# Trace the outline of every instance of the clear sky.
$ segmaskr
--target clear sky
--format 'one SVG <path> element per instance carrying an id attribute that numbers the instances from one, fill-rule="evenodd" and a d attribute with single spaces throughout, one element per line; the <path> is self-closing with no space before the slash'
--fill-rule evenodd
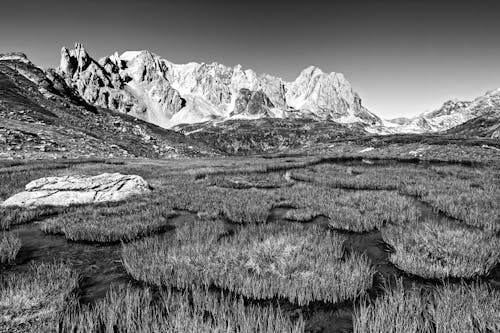
<path id="1" fill-rule="evenodd" d="M 500 86 L 500 1 L 463 1 L 393 0 L 293 1 L 251 0 L 243 1 L 195 0 L 98 0 L 77 1 L 63 0 L 3 0 L 0 9 L 0 52 L 23 51 L 37 64 L 43 67 L 52 67 L 58 64 L 61 45 L 71 47 L 76 42 L 83 42 L 91 55 L 97 58 L 118 51 L 148 49 L 171 61 L 182 63 L 190 61 L 209 62 L 215 61 L 229 65 L 241 64 L 243 67 L 293 80 L 304 67 L 315 65 L 329 72 L 343 72 L 370 110 L 385 118 L 412 116 L 427 110 L 436 108 L 449 98 L 470 99 Z"/>

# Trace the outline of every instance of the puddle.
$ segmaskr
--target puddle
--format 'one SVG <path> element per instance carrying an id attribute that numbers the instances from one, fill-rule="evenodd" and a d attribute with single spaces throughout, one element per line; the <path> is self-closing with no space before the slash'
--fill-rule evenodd
<path id="1" fill-rule="evenodd" d="M 121 261 L 121 245 L 114 245 L 79 243 L 66 240 L 63 236 L 49 235 L 39 230 L 38 223 L 32 223 L 13 230 L 21 240 L 22 246 L 16 258 L 14 265 L 7 269 L 7 272 L 25 272 L 32 262 L 68 262 L 81 276 L 81 280 L 79 292 L 80 302 L 84 304 L 93 302 L 104 297 L 112 284 L 123 284 L 134 283 L 123 267 Z M 182 212 L 178 215 L 170 219 L 170 225 L 178 226 L 195 216 Z M 173 228 L 163 233 L 166 237 L 173 234 L 175 229 Z"/>

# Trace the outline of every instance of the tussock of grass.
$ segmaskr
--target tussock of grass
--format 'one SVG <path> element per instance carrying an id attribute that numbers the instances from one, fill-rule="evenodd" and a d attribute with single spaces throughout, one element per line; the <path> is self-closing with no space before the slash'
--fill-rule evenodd
<path id="1" fill-rule="evenodd" d="M 421 223 L 402 226 L 390 226 L 383 229 L 382 234 L 384 241 L 392 246 L 396 252 L 390 255 L 389 260 L 401 269 L 412 274 L 421 276 L 425 278 L 437 278 L 456 277 L 469 278 L 477 276 L 487 275 L 494 266 L 500 259 L 500 240 L 496 237 L 482 231 L 453 225 L 450 223 L 426 221 Z"/>
<path id="2" fill-rule="evenodd" d="M 244 191 L 231 189 L 211 187 L 207 187 L 203 184 L 195 183 L 190 179 L 185 177 L 171 177 L 170 181 L 163 190 L 164 195 L 163 199 L 170 204 L 174 208 L 198 212 L 212 216 L 224 215 L 235 223 L 262 222 L 266 222 L 270 211 L 274 203 L 274 199 L 272 194 L 253 189 Z"/>
<path id="3" fill-rule="evenodd" d="M 311 215 L 324 215 L 330 219 L 330 224 L 332 228 L 343 229 L 360 232 L 368 231 L 379 228 L 387 223 L 392 223 L 399 224 L 417 221 L 421 214 L 409 199 L 390 191 L 358 191 L 354 192 L 320 186 L 316 186 L 305 184 L 300 184 L 290 188 L 283 188 L 278 191 L 278 195 L 284 202 L 304 211 L 311 212 Z"/>
<path id="4" fill-rule="evenodd" d="M 90 206 L 80 207 L 45 221 L 40 225 L 41 230 L 47 233 L 60 234 L 64 234 L 66 238 L 75 241 L 109 242 L 130 241 L 140 237 L 150 235 L 167 226 L 169 218 L 175 215 L 169 205 L 158 200 L 149 202 L 145 198 L 141 201 L 135 202 L 126 202 L 120 205 L 94 207 Z"/>
<path id="5" fill-rule="evenodd" d="M 457 333 L 468 332 L 500 332 L 500 291 L 492 289 L 486 285 L 482 284 L 474 284 L 470 286 L 464 285 L 448 285 L 437 289 L 434 295 L 434 301 L 430 307 L 430 313 L 437 332 Z"/>
<path id="6" fill-rule="evenodd" d="M 124 246 L 122 255 L 125 268 L 135 279 L 158 285 L 165 285 L 188 289 L 192 284 L 201 285 L 214 285 L 254 299 L 286 298 L 300 305 L 305 305 L 312 301 L 321 300 L 334 303 L 356 297 L 371 287 L 373 271 L 366 256 L 353 254 L 343 258 L 343 238 L 335 233 L 325 232 L 315 227 L 307 228 L 300 225 L 271 225 L 249 225 L 231 237 L 224 237 L 216 241 L 213 235 L 202 241 L 195 238 L 168 243 L 156 238 L 141 241 Z M 212 227 L 210 232 L 220 234 L 219 228 Z"/>
<path id="7" fill-rule="evenodd" d="M 360 307 L 355 309 L 353 316 L 353 327 L 355 333 L 430 333 L 430 323 L 424 312 L 429 297 L 420 289 L 415 287 L 408 290 L 404 289 L 400 280 L 393 290 L 387 290 L 385 294 L 370 302 L 366 300 L 362 302 Z"/>
<path id="8" fill-rule="evenodd" d="M 417 196 L 434 207 L 472 226 L 483 228 L 494 233 L 500 231 L 500 223 L 498 219 L 500 215 L 500 183 L 494 169 L 487 168 L 479 169 L 453 165 L 425 168 L 418 166 L 405 165 L 399 166 L 386 166 L 382 165 L 370 166 L 354 166 L 356 167 L 322 164 L 305 169 L 290 171 L 293 179 L 310 182 L 326 186 L 351 189 L 390 190 L 398 190 L 403 193 Z"/>
<path id="9" fill-rule="evenodd" d="M 7 233 L 3 233 L 0 239 L 0 263 L 4 264 L 5 263 L 9 263 L 15 260 L 16 256 L 18 252 L 21 247 L 21 243 L 20 239 L 16 236 L 12 234 Z"/>
<path id="10" fill-rule="evenodd" d="M 293 321 L 284 313 L 280 310 L 273 307 L 245 305 L 242 299 L 223 294 L 210 293 L 205 289 L 195 289 L 191 292 L 177 293 L 170 288 L 163 289 L 155 293 L 149 289 L 133 289 L 129 287 L 115 287 L 108 292 L 107 298 L 90 307 L 83 307 L 67 313 L 61 321 L 62 332 L 84 333 L 117 332 L 123 333 L 150 332 L 181 333 L 202 332 L 267 333 L 278 332 L 295 333 L 304 332 L 304 322 L 301 317 Z"/>
<path id="11" fill-rule="evenodd" d="M 423 333 L 452 333 L 475 332 L 481 333 L 498 332 L 500 328 L 500 292 L 481 284 L 465 285 L 445 285 L 432 290 L 425 290 L 415 287 L 405 290 L 400 281 L 397 286 L 372 302 L 365 301 L 355 311 L 353 316 L 354 328 L 354 333 Z"/>
<path id="12" fill-rule="evenodd" d="M 31 266 L 29 271 L 20 273 L 10 273 L 0 278 L 0 330 L 7 332 L 15 331 L 21 327 L 27 331 L 37 331 L 36 327 L 41 322 L 54 320 L 64 309 L 67 304 L 73 300 L 72 294 L 78 283 L 78 277 L 76 273 L 67 266 L 63 264 L 41 264 Z"/>
<path id="13" fill-rule="evenodd" d="M 15 226 L 31 222 L 38 219 L 55 214 L 64 212 L 65 210 L 69 210 L 69 208 L 55 207 L 40 207 L 29 209 L 22 208 L 16 207 L 0 207 L 0 227 L 5 230 Z"/>

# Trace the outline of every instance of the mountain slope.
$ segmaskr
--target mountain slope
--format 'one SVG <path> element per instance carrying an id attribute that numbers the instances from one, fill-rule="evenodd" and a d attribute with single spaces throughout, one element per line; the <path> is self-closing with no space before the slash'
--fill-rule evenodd
<path id="1" fill-rule="evenodd" d="M 452 128 L 446 132 L 449 134 L 451 134 L 469 137 L 481 137 L 495 139 L 500 139 L 500 112 L 492 112 L 488 113 L 469 120 L 462 124 Z"/>
<path id="2" fill-rule="evenodd" d="M 217 152 L 182 135 L 133 118 L 124 114 L 94 107 L 88 104 L 75 93 L 55 71 L 45 72 L 31 63 L 22 53 L 0 54 L 0 157 L 29 158 L 79 157 L 86 156 L 115 157 L 151 157 L 155 158 L 210 155 L 216 154 Z"/>
<path id="3" fill-rule="evenodd" d="M 384 134 L 405 133 L 420 133 L 441 132 L 446 131 L 479 117 L 486 115 L 488 119 L 500 115 L 500 89 L 488 91 L 485 95 L 478 97 L 472 101 L 468 101 L 450 100 L 446 102 L 437 110 L 426 112 L 412 119 L 396 119 L 392 127 L 373 126 L 367 130 L 376 133 Z M 476 126 L 472 124 L 467 132 L 471 135 L 481 135 L 481 130 L 476 134 L 471 130 Z"/>
<path id="4" fill-rule="evenodd" d="M 67 84 L 83 99 L 90 104 L 126 113 L 155 124 L 167 128 L 183 123 L 193 123 L 227 119 L 232 117 L 241 118 L 308 118 L 346 123 L 360 122 L 371 125 L 381 123 L 380 119 L 362 106 L 360 98 L 342 74 L 338 73 L 327 74 L 315 67 L 306 68 L 294 82 L 285 82 L 279 78 L 268 75 L 257 75 L 253 70 L 243 70 L 240 65 L 233 68 L 215 63 L 209 64 L 201 63 L 175 64 L 147 51 L 128 51 L 121 55 L 115 54 L 97 61 L 90 57 L 81 44 L 76 44 L 73 50 L 62 49 L 60 66 L 57 71 Z M 251 106 L 249 110 L 241 107 L 247 94 Z"/>

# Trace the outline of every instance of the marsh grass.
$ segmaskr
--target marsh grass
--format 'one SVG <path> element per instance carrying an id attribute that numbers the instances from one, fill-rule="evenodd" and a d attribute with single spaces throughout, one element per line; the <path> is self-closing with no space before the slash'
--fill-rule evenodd
<path id="1" fill-rule="evenodd" d="M 168 226 L 169 221 L 175 214 L 169 205 L 159 200 L 148 200 L 148 198 L 142 198 L 137 201 L 127 201 L 117 205 L 112 204 L 108 206 L 84 206 L 76 208 L 46 220 L 40 224 L 40 229 L 46 233 L 57 234 L 64 234 L 67 239 L 75 241 L 85 241 L 106 243 L 110 243 L 122 241 L 128 242 L 138 238 L 150 235 L 163 229 Z"/>
<path id="2" fill-rule="evenodd" d="M 425 222 L 399 226 L 388 226 L 382 230 L 382 236 L 385 242 L 392 246 L 395 252 L 390 255 L 389 260 L 398 267 L 406 272 L 426 278 L 445 278 L 449 277 L 468 278 L 487 275 L 500 259 L 500 240 L 496 237 L 482 231 L 448 223 L 444 221 L 423 221 Z"/>
<path id="3" fill-rule="evenodd" d="M 290 188 L 284 188 L 277 190 L 277 198 L 299 210 L 293 215 L 301 218 L 297 214 L 303 212 L 312 215 L 322 215 L 328 217 L 331 228 L 362 232 L 378 229 L 388 223 L 401 224 L 418 221 L 420 217 L 420 213 L 411 200 L 392 191 L 349 191 L 317 185 L 299 184 Z"/>
<path id="4" fill-rule="evenodd" d="M 360 306 L 355 308 L 353 315 L 353 328 L 355 333 L 431 333 L 431 324 L 428 317 L 424 311 L 429 300 L 428 294 L 422 289 L 415 287 L 405 290 L 402 284 L 401 279 L 393 289 L 386 287 L 385 293 L 381 296 L 372 301 L 366 299 L 361 302 Z"/>
<path id="5" fill-rule="evenodd" d="M 231 176 L 219 175 L 215 175 L 207 177 L 206 181 L 208 185 L 216 186 L 220 187 L 238 189 L 246 189 L 255 188 L 268 189 L 277 188 L 285 186 L 291 186 L 294 182 L 286 179 L 283 174 L 278 172 L 274 172 L 270 173 L 244 174 L 236 174 Z"/>
<path id="6" fill-rule="evenodd" d="M 306 305 L 313 301 L 322 301 L 335 303 L 348 299 L 355 298 L 371 287 L 374 272 L 366 256 L 355 254 L 344 256 L 343 244 L 344 240 L 342 236 L 313 226 L 309 228 L 295 224 L 275 225 L 252 224 L 241 228 L 234 236 L 218 237 L 221 233 L 220 228 L 213 226 L 206 234 L 216 235 L 200 240 L 195 237 L 179 239 L 173 243 L 157 238 L 148 239 L 123 246 L 122 259 L 126 269 L 135 279 L 161 286 L 172 286 L 183 289 L 189 288 L 193 285 L 213 285 L 253 299 L 271 299 L 277 297 L 285 298 L 300 305 Z M 181 231 L 182 236 L 187 234 Z"/>
<path id="7" fill-rule="evenodd" d="M 473 332 L 487 333 L 488 332 L 500 332 L 500 291 L 493 289 L 487 285 L 479 283 L 475 283 L 471 285 L 446 285 L 442 288 L 438 288 L 434 294 L 434 300 L 429 308 L 429 311 L 434 323 L 436 333 L 450 333 Z"/>
<path id="8" fill-rule="evenodd" d="M 176 209 L 192 211 L 210 216 L 224 216 L 236 223 L 266 222 L 270 211 L 274 204 L 274 199 L 273 194 L 266 191 L 261 191 L 256 189 L 240 190 L 207 186 L 205 184 L 194 182 L 188 177 L 178 176 L 176 177 L 171 177 L 169 182 L 162 190 L 164 200 Z"/>
<path id="9" fill-rule="evenodd" d="M 40 264 L 31 266 L 27 272 L 7 273 L 0 278 L 0 329 L 6 332 L 15 331 L 22 328 L 26 331 L 31 331 L 36 332 L 37 325 L 45 321 L 51 321 L 58 317 L 67 305 L 74 301 L 74 297 L 73 293 L 78 284 L 78 275 L 65 264 Z"/>
<path id="10" fill-rule="evenodd" d="M 7 230 L 14 226 L 16 226 L 32 222 L 49 216 L 58 214 L 71 209 L 72 208 L 56 207 L 40 207 L 27 209 L 18 207 L 0 207 L 0 227 L 5 230 Z"/>
<path id="11" fill-rule="evenodd" d="M 168 288 L 155 291 L 147 288 L 142 289 L 122 286 L 112 288 L 108 293 L 105 299 L 92 306 L 78 307 L 66 313 L 61 320 L 61 330 L 55 329 L 54 332 L 91 333 L 147 333 L 152 332 L 179 333 L 204 332 L 251 333 L 270 333 L 274 332 L 295 333 L 304 332 L 304 320 L 300 317 L 295 320 L 291 320 L 288 315 L 278 309 L 266 306 L 245 305 L 242 299 L 222 293 L 213 293 L 204 288 L 196 288 L 189 292 L 178 292 Z"/>
<path id="12" fill-rule="evenodd" d="M 457 333 L 470 332 L 485 333 L 498 332 L 500 328 L 500 293 L 483 284 L 477 283 L 470 285 L 461 284 L 457 285 L 446 284 L 442 286 L 429 289 L 413 286 L 407 289 L 403 287 L 400 279 L 392 290 L 388 288 L 383 295 L 372 301 L 366 300 L 356 307 L 353 315 L 354 333 L 361 333 L 447 333 Z"/>
<path id="13" fill-rule="evenodd" d="M 16 235 L 4 232 L 0 239 L 0 263 L 3 264 L 10 263 L 14 261 L 18 252 L 21 247 L 21 241 Z"/>

